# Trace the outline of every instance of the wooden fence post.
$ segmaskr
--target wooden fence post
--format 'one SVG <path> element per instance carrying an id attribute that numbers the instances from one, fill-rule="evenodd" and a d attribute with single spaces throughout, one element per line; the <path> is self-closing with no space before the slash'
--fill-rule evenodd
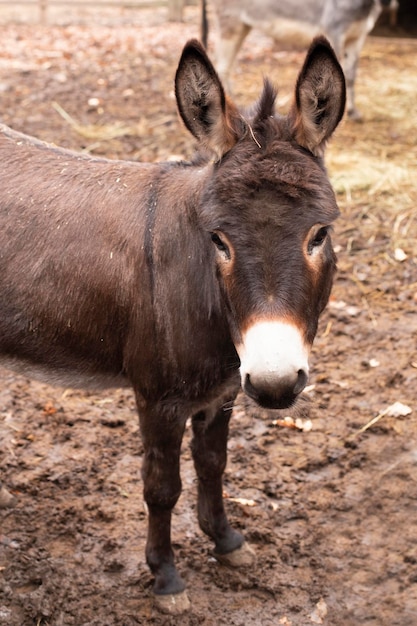
<path id="1" fill-rule="evenodd" d="M 42 24 L 46 24 L 47 20 L 47 10 L 48 0 L 39 0 L 40 18 L 41 25 Z"/>

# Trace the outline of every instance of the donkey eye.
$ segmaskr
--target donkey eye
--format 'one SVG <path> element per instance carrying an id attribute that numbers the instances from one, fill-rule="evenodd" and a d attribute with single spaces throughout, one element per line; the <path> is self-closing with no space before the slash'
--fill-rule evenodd
<path id="1" fill-rule="evenodd" d="M 231 256 L 229 248 L 227 245 L 221 238 L 217 233 L 211 233 L 211 239 L 214 244 L 221 254 L 228 260 L 230 260 Z"/>
<path id="2" fill-rule="evenodd" d="M 314 249 L 315 248 L 320 246 L 323 244 L 327 237 L 329 228 L 325 226 L 323 226 L 317 231 L 310 241 L 308 245 L 308 251 L 311 253 Z"/>

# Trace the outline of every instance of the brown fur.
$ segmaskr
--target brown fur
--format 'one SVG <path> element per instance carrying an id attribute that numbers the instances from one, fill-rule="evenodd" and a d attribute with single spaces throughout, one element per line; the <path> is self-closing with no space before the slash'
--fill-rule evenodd
<path id="1" fill-rule="evenodd" d="M 55 148 L 0 126 L 0 361 L 25 373 L 72 386 L 132 385 L 136 394 L 145 453 L 143 463 L 144 494 L 150 514 L 146 558 L 155 577 L 155 594 L 180 594 L 185 587 L 174 566 L 170 537 L 170 515 L 180 492 L 179 457 L 185 422 L 191 416 L 194 436 L 192 447 L 199 485 L 198 514 L 201 527 L 214 541 L 216 554 L 227 555 L 230 563 L 244 538 L 230 527 L 221 501 L 230 408 L 239 387 L 239 361 L 235 346 L 250 319 L 284 318 L 303 330 L 307 342 L 312 344 L 320 312 L 327 302 L 336 262 L 328 236 L 311 264 L 305 260 L 319 225 L 327 226 L 337 217 L 338 209 L 321 160 L 318 156 L 339 120 L 345 102 L 340 68 L 330 48 L 322 40 L 313 45 L 297 84 L 295 107 L 288 118 L 274 115 L 274 91 L 267 82 L 254 115 L 244 119 L 234 104 L 225 98 L 222 86 L 202 47 L 194 40 L 185 47 L 176 76 L 177 103 L 183 120 L 203 148 L 216 156 L 216 162 L 200 158 L 195 162 L 144 164 L 98 159 Z M 265 400 L 273 406 L 285 406 L 301 391 L 280 380 Z M 323 99 L 321 83 L 325 83 L 326 112 L 313 106 Z M 317 80 L 319 65 L 326 81 Z"/>

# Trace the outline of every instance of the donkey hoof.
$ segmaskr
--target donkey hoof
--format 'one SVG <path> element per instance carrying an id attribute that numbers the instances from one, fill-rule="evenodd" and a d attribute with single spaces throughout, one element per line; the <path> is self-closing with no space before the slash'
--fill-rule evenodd
<path id="1" fill-rule="evenodd" d="M 244 542 L 240 547 L 233 551 L 225 554 L 221 554 L 214 552 L 214 556 L 217 560 L 223 564 L 233 568 L 248 567 L 252 566 L 256 560 L 256 555 L 254 550 L 248 543 Z"/>
<path id="2" fill-rule="evenodd" d="M 155 594 L 154 597 L 155 606 L 156 606 L 158 610 L 164 613 L 172 615 L 179 615 L 189 610 L 191 605 L 186 590 L 176 594 Z"/>

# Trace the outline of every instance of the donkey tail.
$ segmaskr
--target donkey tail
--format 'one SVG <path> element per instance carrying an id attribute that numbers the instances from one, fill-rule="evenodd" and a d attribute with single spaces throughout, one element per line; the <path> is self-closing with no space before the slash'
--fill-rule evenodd
<path id="1" fill-rule="evenodd" d="M 207 50 L 209 25 L 207 15 L 207 0 L 202 0 L 201 7 L 201 40 L 203 45 Z"/>

